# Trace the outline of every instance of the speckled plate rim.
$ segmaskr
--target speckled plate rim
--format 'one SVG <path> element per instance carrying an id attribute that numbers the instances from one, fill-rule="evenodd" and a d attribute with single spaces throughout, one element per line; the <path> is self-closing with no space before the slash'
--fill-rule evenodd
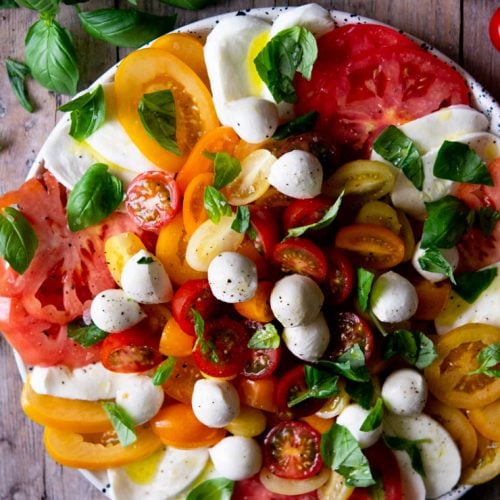
<path id="1" fill-rule="evenodd" d="M 409 33 L 399 30 L 418 43 L 423 48 L 448 64 L 460 73 L 464 78 L 470 90 L 472 106 L 485 114 L 490 119 L 490 126 L 489 131 L 500 136 L 500 106 L 487 90 L 466 71 L 450 58 L 420 39 Z M 222 19 L 239 15 L 252 15 L 272 22 L 280 13 L 296 8 L 286 6 L 280 7 L 276 7 L 248 9 L 227 13 L 199 20 L 178 28 L 173 31 L 193 34 L 203 41 L 208 34 Z M 365 24 L 369 23 L 387 26 L 394 29 L 398 28 L 367 17 L 336 10 L 329 10 L 336 27 L 348 24 Z M 106 471 L 93 471 L 78 469 L 85 478 L 105 495 L 109 496 L 107 491 L 109 487 Z M 473 487 L 462 485 L 442 496 L 437 500 L 457 500 Z M 28 174 L 28 178 L 35 176 L 43 167 L 44 146 L 42 146 Z M 118 62 L 99 77 L 89 88 L 112 80 L 119 62 Z M 18 354 L 14 350 L 15 360 L 20 374 L 24 382 L 27 375 L 27 368 Z M 67 115 L 59 121 L 51 132 L 50 137 L 59 134 L 69 119 Z M 87 92 L 87 88 L 80 93 Z"/>

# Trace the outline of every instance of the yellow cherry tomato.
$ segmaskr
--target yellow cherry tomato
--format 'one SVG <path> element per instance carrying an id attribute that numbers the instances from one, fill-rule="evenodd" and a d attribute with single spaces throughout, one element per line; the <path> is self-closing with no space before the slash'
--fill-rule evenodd
<path id="1" fill-rule="evenodd" d="M 355 222 L 360 223 L 381 225 L 389 229 L 399 236 L 401 229 L 401 225 L 396 210 L 386 203 L 377 200 L 373 200 L 364 204 L 356 217 Z"/>
<path id="2" fill-rule="evenodd" d="M 129 259 L 138 252 L 145 249 L 145 246 L 139 237 L 135 234 L 131 232 L 125 232 L 109 237 L 105 242 L 104 252 L 107 265 L 112 276 L 117 284 L 121 285 L 121 276 L 124 266 Z"/>
<path id="3" fill-rule="evenodd" d="M 230 422 L 225 428 L 229 432 L 234 435 L 246 437 L 254 437 L 260 435 L 266 429 L 266 419 L 265 415 L 261 410 L 247 406 L 242 406 L 237 417 Z"/>

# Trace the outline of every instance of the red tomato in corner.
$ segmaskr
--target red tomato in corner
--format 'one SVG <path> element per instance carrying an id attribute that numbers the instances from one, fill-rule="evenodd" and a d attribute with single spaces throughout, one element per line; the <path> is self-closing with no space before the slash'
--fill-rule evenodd
<path id="1" fill-rule="evenodd" d="M 500 49 L 500 8 L 497 8 L 493 14 L 490 21 L 489 26 L 489 35 L 492 43 L 498 52 Z"/>

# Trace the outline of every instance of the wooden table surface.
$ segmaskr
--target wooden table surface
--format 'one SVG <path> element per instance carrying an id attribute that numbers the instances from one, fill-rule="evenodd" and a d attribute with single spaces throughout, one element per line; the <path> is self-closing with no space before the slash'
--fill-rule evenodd
<path id="1" fill-rule="evenodd" d="M 464 67 L 498 100 L 500 96 L 500 55 L 489 42 L 487 25 L 494 9 L 499 6 L 498 0 L 399 0 L 353 1 L 318 1 L 325 7 L 359 14 L 387 23 L 413 34 L 434 46 Z M 66 500 L 103 499 L 103 495 L 81 477 L 77 471 L 58 466 L 45 454 L 42 442 L 42 429 L 27 419 L 20 409 L 19 398 L 21 384 L 11 350 L 4 339 L 0 335 L 0 500 Z M 17 103 L 11 92 L 2 63 L 0 74 L 0 145 L 4 146 L 0 154 L 0 193 L 17 187 L 26 175 L 38 150 L 59 118 L 57 108 L 66 99 L 45 90 L 33 82 L 29 82 L 29 90 L 37 109 L 33 114 L 26 113 Z M 90 38 L 83 32 L 71 7 L 63 5 L 58 19 L 73 35 L 77 48 L 81 73 L 80 88 L 84 88 L 127 52 Z M 26 9 L 0 10 L 0 59 L 11 58 L 23 61 L 23 44 L 27 29 L 37 18 L 35 13 Z M 218 5 L 196 12 L 178 10 L 178 26 L 219 13 L 253 7 L 270 6 L 271 1 L 217 1 Z M 495 482 L 476 488 L 464 498 L 500 499 L 500 479 Z M 174 10 L 154 0 L 139 1 L 139 7 L 150 12 L 165 14 Z M 92 0 L 87 4 L 82 4 L 82 10 L 118 5 L 127 6 L 127 1 Z M 292 6 L 305 2 L 290 2 Z M 285 1 L 274 5 L 286 5 Z"/>

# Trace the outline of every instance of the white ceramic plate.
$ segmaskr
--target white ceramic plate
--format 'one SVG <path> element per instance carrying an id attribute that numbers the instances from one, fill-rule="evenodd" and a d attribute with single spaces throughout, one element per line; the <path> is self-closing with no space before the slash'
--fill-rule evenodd
<path id="1" fill-rule="evenodd" d="M 465 79 L 471 91 L 472 105 L 489 117 L 490 121 L 490 131 L 500 136 L 500 106 L 484 88 L 469 74 L 450 59 L 424 42 L 411 35 L 406 34 L 419 43 L 429 51 L 456 69 Z M 194 34 L 204 40 L 208 34 L 221 19 L 237 15 L 251 15 L 271 21 L 282 12 L 293 7 L 272 7 L 268 8 L 248 9 L 244 11 L 230 13 L 201 20 L 178 29 L 175 31 Z M 349 24 L 364 24 L 368 23 L 385 24 L 368 18 L 339 11 L 332 10 L 331 15 L 337 27 Z M 96 487 L 105 494 L 107 489 L 107 472 L 93 472 L 86 470 L 81 470 L 82 475 Z M 442 496 L 439 500 L 457 500 L 469 490 L 470 486 L 462 486 Z M 29 173 L 29 178 L 35 175 L 40 171 L 44 155 L 43 145 Z M 115 65 L 97 79 L 94 85 L 112 81 L 117 65 Z M 60 134 L 65 124 L 66 117 L 59 122 L 50 134 L 51 138 Z M 16 354 L 16 361 L 21 375 L 24 381 L 26 375 L 26 367 Z"/>

